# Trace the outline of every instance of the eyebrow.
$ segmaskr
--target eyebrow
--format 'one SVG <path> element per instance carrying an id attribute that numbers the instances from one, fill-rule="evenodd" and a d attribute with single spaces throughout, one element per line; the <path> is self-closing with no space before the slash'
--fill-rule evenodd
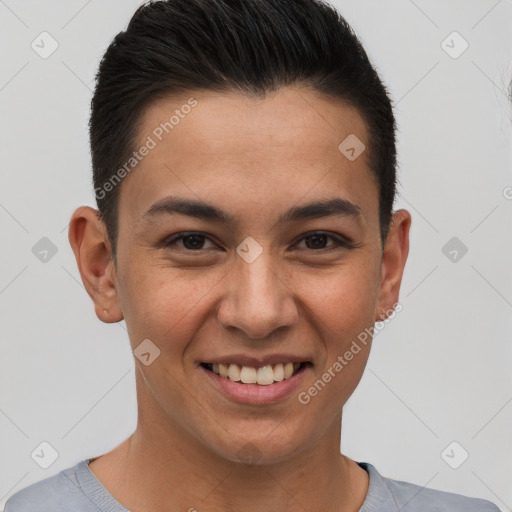
<path id="1" fill-rule="evenodd" d="M 218 222 L 230 225 L 237 224 L 234 216 L 215 206 L 199 201 L 171 196 L 163 199 L 152 205 L 140 218 L 138 222 L 163 215 L 180 214 L 200 219 Z M 359 221 L 364 217 L 361 207 L 343 198 L 331 198 L 312 202 L 304 205 L 294 206 L 284 213 L 278 219 L 277 223 L 290 223 L 305 220 L 335 216 L 353 218 Z"/>

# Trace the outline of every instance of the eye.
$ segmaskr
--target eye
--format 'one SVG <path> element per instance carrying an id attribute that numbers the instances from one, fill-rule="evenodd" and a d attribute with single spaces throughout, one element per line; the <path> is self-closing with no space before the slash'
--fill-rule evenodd
<path id="1" fill-rule="evenodd" d="M 173 246 L 176 246 L 178 242 L 182 241 L 184 249 L 191 251 L 199 251 L 203 250 L 208 249 L 208 247 L 204 247 L 205 241 L 210 241 L 214 245 L 216 245 L 203 234 L 199 233 L 182 233 L 177 236 L 173 238 L 165 240 L 162 245 L 166 248 Z"/>
<path id="2" fill-rule="evenodd" d="M 341 238 L 336 237 L 327 233 L 321 232 L 312 232 L 302 238 L 299 242 L 299 244 L 305 241 L 306 248 L 301 250 L 311 250 L 315 251 L 322 250 L 329 250 L 334 249 L 339 247 L 343 247 L 348 249 L 354 247 L 351 243 Z M 335 242 L 329 246 L 325 246 L 329 238 Z M 310 241 L 309 243 L 306 241 Z"/>

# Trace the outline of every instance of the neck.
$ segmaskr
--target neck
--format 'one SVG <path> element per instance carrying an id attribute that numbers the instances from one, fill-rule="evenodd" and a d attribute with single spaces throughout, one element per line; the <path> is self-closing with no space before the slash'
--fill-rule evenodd
<path id="1" fill-rule="evenodd" d="M 218 455 L 177 424 L 154 417 L 146 410 L 140 415 L 136 431 L 113 451 L 90 463 L 91 470 L 118 502 L 133 512 L 144 512 L 155 510 L 213 512 L 277 510 L 288 512 L 303 510 L 329 512 L 355 512 L 359 510 L 367 493 L 368 485 L 368 474 L 354 462 L 340 453 L 341 412 L 315 445 L 284 460 L 267 464 L 234 462 Z"/>

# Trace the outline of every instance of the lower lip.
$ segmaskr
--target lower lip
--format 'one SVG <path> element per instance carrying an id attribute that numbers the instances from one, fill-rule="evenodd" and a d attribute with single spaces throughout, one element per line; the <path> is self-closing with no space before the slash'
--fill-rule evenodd
<path id="1" fill-rule="evenodd" d="M 279 402 L 289 397 L 298 387 L 304 379 L 307 373 L 311 370 L 311 366 L 308 365 L 302 368 L 290 378 L 269 385 L 247 384 L 233 381 L 216 374 L 200 365 L 198 365 L 199 370 L 203 372 L 213 385 L 225 395 L 238 402 L 252 404 L 267 404 Z"/>

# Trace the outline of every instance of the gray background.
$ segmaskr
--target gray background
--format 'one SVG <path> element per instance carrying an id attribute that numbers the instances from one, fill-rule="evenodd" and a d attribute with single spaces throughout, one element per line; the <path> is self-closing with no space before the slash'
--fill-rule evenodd
<path id="1" fill-rule="evenodd" d="M 512 188 L 511 111 L 505 96 L 512 69 L 512 0 L 339 0 L 334 3 L 356 31 L 391 92 L 399 125 L 399 206 L 412 213 L 411 250 L 401 291 L 402 312 L 376 337 L 365 376 L 345 408 L 342 451 L 356 460 L 371 462 L 385 476 L 494 501 L 504 511 L 512 511 L 512 380 L 511 376 L 512 290 Z M 3 64 L 0 71 L 1 142 L 2 146 L 0 205 L 2 248 L 0 255 L 1 362 L 0 385 L 0 507 L 16 491 L 91 456 L 107 452 L 131 434 L 136 425 L 135 369 L 124 322 L 107 326 L 99 321 L 82 283 L 66 235 L 72 210 L 81 205 L 95 206 L 90 174 L 87 123 L 94 76 L 100 57 L 116 33 L 124 29 L 140 0 L 0 1 L 0 33 Z M 60 47 L 45 60 L 30 47 L 43 30 L 49 32 Z M 456 59 L 447 54 L 441 43 L 455 30 L 469 43 L 469 48 Z M 48 469 L 41 468 L 30 456 L 46 440 L 59 455 Z M 58 250 L 43 263 L 31 250 L 45 236 Z M 449 252 L 443 246 L 456 236 L 457 262 Z M 462 48 L 460 39 L 447 39 L 454 52 Z M 447 465 L 460 463 L 463 448 L 470 455 L 456 470 Z M 455 440 L 458 444 L 453 451 L 444 449 Z M 462 243 L 469 251 L 462 257 Z"/>

